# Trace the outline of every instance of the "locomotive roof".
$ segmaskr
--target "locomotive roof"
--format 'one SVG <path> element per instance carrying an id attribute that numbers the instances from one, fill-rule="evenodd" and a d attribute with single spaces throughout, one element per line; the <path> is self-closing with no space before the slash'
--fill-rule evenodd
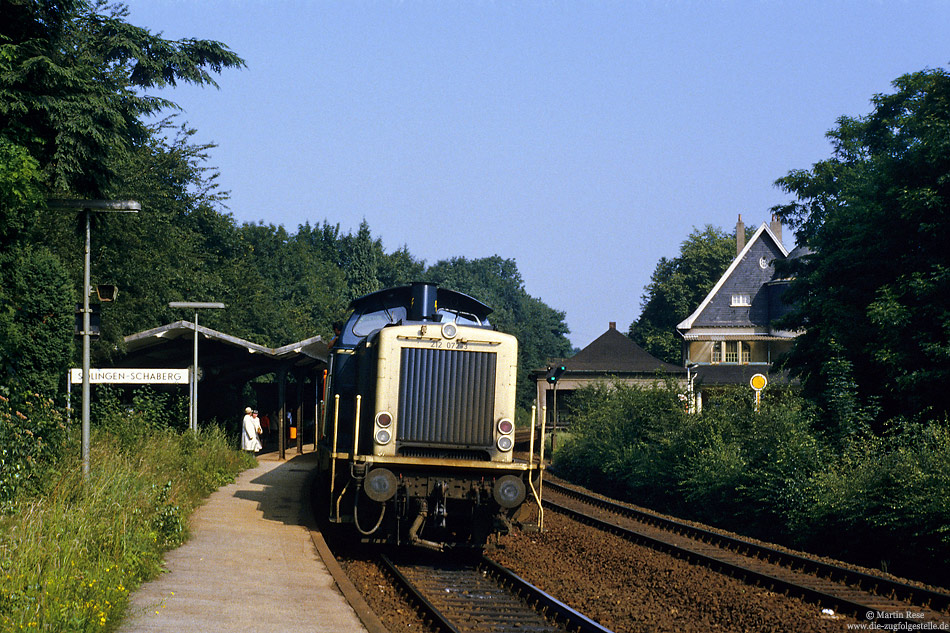
<path id="1" fill-rule="evenodd" d="M 350 305 L 350 309 L 358 313 L 365 313 L 397 306 L 404 306 L 408 309 L 412 301 L 411 286 L 400 286 L 377 291 L 354 299 Z M 439 287 L 437 291 L 437 303 L 440 310 L 455 311 L 476 316 L 480 319 L 484 319 L 493 312 L 492 308 L 468 295 L 452 290 Z"/>

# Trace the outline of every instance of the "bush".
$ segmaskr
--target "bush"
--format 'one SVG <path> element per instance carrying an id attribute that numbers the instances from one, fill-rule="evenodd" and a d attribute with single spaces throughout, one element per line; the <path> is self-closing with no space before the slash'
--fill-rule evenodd
<path id="1" fill-rule="evenodd" d="M 572 402 L 574 413 L 571 424 L 572 437 L 555 453 L 554 462 L 559 472 L 584 484 L 628 498 L 637 498 L 642 502 L 659 501 L 673 481 L 674 471 L 669 456 L 675 429 L 683 424 L 685 413 L 675 388 L 671 384 L 658 383 L 648 388 L 635 387 L 619 383 L 601 384 L 575 392 Z"/>
<path id="2" fill-rule="evenodd" d="M 889 425 L 892 431 L 880 437 L 867 431 L 849 436 L 815 433 L 822 415 L 802 400 L 788 393 L 764 398 L 760 412 L 755 412 L 747 389 L 722 390 L 714 405 L 698 415 L 683 415 L 671 388 L 644 389 L 614 385 L 578 391 L 572 437 L 554 457 L 559 474 L 605 493 L 660 510 L 752 535 L 872 566 L 880 566 L 917 577 L 946 582 L 932 576 L 950 560 L 950 422 L 922 424 L 896 420 Z"/>
<path id="3" fill-rule="evenodd" d="M 47 472 L 65 450 L 67 435 L 62 414 L 55 408 L 52 401 L 38 394 L 28 394 L 15 393 L 8 397 L 0 395 L 0 513 L 9 509 L 18 495 L 36 493 L 42 490 L 47 480 Z"/>
<path id="4" fill-rule="evenodd" d="M 98 429 L 105 430 L 119 441 L 121 446 L 128 448 L 136 446 L 157 431 L 166 430 L 184 431 L 187 427 L 187 400 L 169 393 L 155 391 L 150 387 L 140 387 L 131 392 L 131 398 L 123 396 L 123 389 L 107 385 L 96 385 L 95 401 L 91 411 L 93 424 Z"/>
<path id="5" fill-rule="evenodd" d="M 734 529 L 744 529 L 772 539 L 789 539 L 794 531 L 789 528 L 803 506 L 809 502 L 811 477 L 827 460 L 827 450 L 811 431 L 814 414 L 802 401 L 787 396 L 780 402 L 766 398 L 759 412 L 755 412 L 747 388 L 724 391 L 716 406 L 697 416 L 692 416 L 680 430 L 675 460 L 679 464 L 677 482 L 690 516 Z"/>
<path id="6" fill-rule="evenodd" d="M 883 437 L 868 435 L 854 438 L 840 457 L 828 469 L 816 472 L 814 482 L 814 503 L 804 508 L 801 520 L 807 544 L 824 552 L 842 552 L 851 558 L 872 566 L 877 566 L 942 582 L 947 580 L 934 577 L 950 560 L 950 429 L 946 423 L 899 425 L 897 430 Z"/>

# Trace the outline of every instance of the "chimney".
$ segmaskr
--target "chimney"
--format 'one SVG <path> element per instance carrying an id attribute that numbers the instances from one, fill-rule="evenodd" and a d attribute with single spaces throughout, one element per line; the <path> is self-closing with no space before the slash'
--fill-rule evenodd
<path id="1" fill-rule="evenodd" d="M 616 322 L 609 322 L 609 329 L 611 330 L 615 330 L 616 328 Z"/>
<path id="2" fill-rule="evenodd" d="M 770 229 L 777 239 L 779 243 L 782 243 L 782 223 L 780 219 L 773 213 L 772 218 L 770 225 Z"/>
<path id="3" fill-rule="evenodd" d="M 736 240 L 737 248 L 736 252 L 737 256 L 741 253 L 745 245 L 745 226 L 742 221 L 741 214 L 739 214 L 738 219 L 736 226 Z"/>

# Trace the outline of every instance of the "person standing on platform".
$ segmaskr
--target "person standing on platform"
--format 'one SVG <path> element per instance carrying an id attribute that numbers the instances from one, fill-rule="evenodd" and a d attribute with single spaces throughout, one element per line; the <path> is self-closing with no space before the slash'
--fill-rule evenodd
<path id="1" fill-rule="evenodd" d="M 261 422 L 261 426 L 263 430 L 264 441 L 266 442 L 270 435 L 270 419 L 267 413 L 260 417 Z"/>
<path id="2" fill-rule="evenodd" d="M 259 435 L 261 431 L 259 423 L 254 411 L 249 406 L 245 410 L 246 414 L 243 419 L 241 449 L 247 451 L 257 453 L 262 449 Z"/>

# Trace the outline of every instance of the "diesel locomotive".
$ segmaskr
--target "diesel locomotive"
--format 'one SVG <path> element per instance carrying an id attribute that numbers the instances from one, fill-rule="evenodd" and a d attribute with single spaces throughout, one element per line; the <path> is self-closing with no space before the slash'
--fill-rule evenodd
<path id="1" fill-rule="evenodd" d="M 415 545 L 439 550 L 463 546 L 482 546 L 493 532 L 510 528 L 511 519 L 529 496 L 539 501 L 541 466 L 532 456 L 522 460 L 513 456 L 517 344 L 515 337 L 495 330 L 487 320 L 492 309 L 470 296 L 423 282 L 370 293 L 351 302 L 351 313 L 330 350 L 317 445 L 319 456 L 316 503 L 325 521 L 341 525 L 364 542 Z"/>

